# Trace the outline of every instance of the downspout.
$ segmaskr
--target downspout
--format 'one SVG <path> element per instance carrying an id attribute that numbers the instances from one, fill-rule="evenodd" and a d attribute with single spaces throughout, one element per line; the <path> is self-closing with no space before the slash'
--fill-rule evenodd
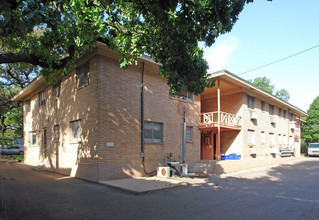
<path id="1" fill-rule="evenodd" d="M 182 129 L 182 161 L 183 165 L 185 163 L 186 153 L 186 148 L 185 150 L 186 142 L 186 108 L 184 108 L 183 120 Z"/>
<path id="2" fill-rule="evenodd" d="M 149 175 L 150 176 L 157 171 L 148 172 L 146 171 L 145 166 L 145 161 L 144 144 L 144 64 L 146 63 L 142 62 L 141 82 L 141 151 L 140 155 L 142 159 L 143 170 L 145 174 Z"/>

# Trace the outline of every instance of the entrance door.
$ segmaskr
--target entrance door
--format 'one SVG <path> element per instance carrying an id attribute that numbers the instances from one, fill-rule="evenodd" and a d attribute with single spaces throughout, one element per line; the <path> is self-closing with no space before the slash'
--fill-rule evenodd
<path id="1" fill-rule="evenodd" d="M 201 137 L 201 160 L 214 160 L 214 136 L 211 131 L 207 131 L 209 132 L 203 131 Z"/>
<path id="2" fill-rule="evenodd" d="M 42 141 L 43 149 L 43 157 L 46 158 L 47 156 L 47 135 L 46 128 L 44 128 L 43 131 Z"/>

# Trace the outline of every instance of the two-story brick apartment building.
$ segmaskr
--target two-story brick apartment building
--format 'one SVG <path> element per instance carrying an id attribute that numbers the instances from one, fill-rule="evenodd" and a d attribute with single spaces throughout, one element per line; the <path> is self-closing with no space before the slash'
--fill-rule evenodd
<path id="1" fill-rule="evenodd" d="M 76 69 L 70 71 L 69 76 L 60 78 L 56 85 L 47 85 L 41 75 L 12 99 L 16 101 L 24 101 L 24 127 L 25 163 L 32 165 L 41 165 L 62 173 L 94 181 L 144 175 L 141 155 L 145 157 L 145 170 L 151 171 L 164 164 L 169 154 L 172 160 L 181 161 L 182 155 L 182 141 L 184 110 L 186 111 L 186 129 L 185 160 L 191 167 L 198 162 L 213 162 L 218 160 L 222 154 L 236 153 L 242 155 L 241 159 L 235 163 L 258 165 L 262 161 L 280 161 L 280 148 L 287 147 L 286 151 L 300 153 L 300 117 L 307 115 L 303 111 L 259 89 L 251 84 L 226 71 L 215 73 L 216 87 L 206 88 L 203 94 L 195 96 L 185 91 L 179 96 L 171 96 L 165 81 L 159 74 L 158 64 L 146 57 L 141 57 L 137 66 L 132 66 L 125 70 L 119 68 L 118 55 L 110 51 L 102 43 L 97 43 L 95 50 L 85 55 L 78 61 Z M 144 140 L 142 143 L 141 129 L 144 125 Z"/>

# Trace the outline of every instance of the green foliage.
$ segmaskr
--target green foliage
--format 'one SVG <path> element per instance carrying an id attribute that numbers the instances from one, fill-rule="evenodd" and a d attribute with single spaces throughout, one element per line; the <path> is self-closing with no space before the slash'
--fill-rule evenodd
<path id="1" fill-rule="evenodd" d="M 54 81 L 56 74 L 66 75 L 86 49 L 93 49 L 97 40 L 104 42 L 110 48 L 117 51 L 121 54 L 120 67 L 125 68 L 129 65 L 136 64 L 137 58 L 144 54 L 148 54 L 154 60 L 162 64 L 160 70 L 162 76 L 166 78 L 172 93 L 179 93 L 183 87 L 197 95 L 202 92 L 206 86 L 213 86 L 214 82 L 209 81 L 207 71 L 208 67 L 207 63 L 203 58 L 203 52 L 198 46 L 199 41 L 205 42 L 206 46 L 211 46 L 219 35 L 230 31 L 237 20 L 239 14 L 243 9 L 245 4 L 254 0 L 216 0 L 212 1 L 202 0 L 140 0 L 136 1 L 130 0 L 125 1 L 119 0 L 65 0 L 53 1 L 31 0 L 25 1 L 3 0 L 0 4 L 1 17 L 0 22 L 0 63 L 8 63 L 25 62 L 42 67 L 41 74 L 50 82 Z"/>
<path id="2" fill-rule="evenodd" d="M 248 81 L 253 84 L 257 86 L 258 88 L 262 89 L 267 92 L 271 94 L 272 94 L 275 87 L 275 86 L 270 84 L 270 79 L 269 79 L 266 77 L 256 77 L 256 78 L 249 80 Z"/>
<path id="3" fill-rule="evenodd" d="M 273 85 L 271 85 L 271 80 L 266 77 L 256 77 L 256 78 L 248 80 L 251 83 L 255 85 L 259 88 L 262 89 L 267 92 L 271 94 L 273 94 L 274 90 L 275 90 L 275 86 Z M 287 102 L 289 101 L 290 97 L 289 92 L 285 89 L 281 89 L 276 91 L 275 96 L 276 96 L 281 99 Z"/>
<path id="4" fill-rule="evenodd" d="M 14 137 L 23 137 L 23 111 L 21 103 L 15 103 L 11 101 L 11 98 L 34 79 L 39 73 L 39 68 L 34 68 L 29 64 L 18 64 L 9 64 L 0 66 L 0 145 L 9 145 L 13 144 Z"/>
<path id="5" fill-rule="evenodd" d="M 287 102 L 289 101 L 290 97 L 290 96 L 289 92 L 285 89 L 281 89 L 277 91 L 276 90 L 275 96 L 276 96 L 281 99 Z"/>
<path id="6" fill-rule="evenodd" d="M 319 142 L 319 96 L 317 96 L 317 97 L 310 106 L 310 107 L 307 113 L 310 115 L 306 118 L 306 123 L 302 125 L 302 138 L 303 138 L 305 142 L 309 143 Z"/>

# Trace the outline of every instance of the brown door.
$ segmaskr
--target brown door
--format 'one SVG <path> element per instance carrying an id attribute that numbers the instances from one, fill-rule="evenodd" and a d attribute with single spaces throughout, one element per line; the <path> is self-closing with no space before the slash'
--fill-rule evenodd
<path id="1" fill-rule="evenodd" d="M 201 160 L 214 160 L 214 136 L 211 131 L 207 131 L 209 132 L 202 132 L 201 141 Z"/>

